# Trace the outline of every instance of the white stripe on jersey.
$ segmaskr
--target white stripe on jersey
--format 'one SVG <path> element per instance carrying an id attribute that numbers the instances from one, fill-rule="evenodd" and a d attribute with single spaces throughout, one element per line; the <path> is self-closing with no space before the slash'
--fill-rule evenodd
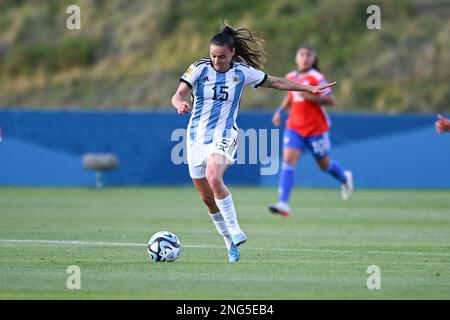
<path id="1" fill-rule="evenodd" d="M 196 132 L 196 141 L 204 141 L 206 132 L 206 128 L 210 117 L 214 100 L 210 99 L 205 99 L 203 103 L 201 116 L 198 124 L 196 127 L 192 127 L 192 116 L 189 122 L 188 131 L 188 138 L 189 136 L 189 131 L 194 129 Z M 212 74 L 209 77 L 211 82 L 214 83 L 216 82 L 216 75 Z M 198 108 L 199 106 L 196 106 L 195 91 L 196 88 L 194 86 L 194 102 L 193 111 L 196 107 Z M 208 87 L 205 83 L 205 88 L 209 88 Z"/>
<path id="2" fill-rule="evenodd" d="M 235 126 L 241 97 L 244 87 L 248 85 L 256 87 L 264 80 L 266 76 L 264 72 L 238 62 L 233 61 L 230 69 L 224 73 L 215 71 L 208 59 L 201 59 L 190 66 L 181 79 L 192 87 L 194 99 L 194 103 L 188 127 L 188 137 L 192 140 L 207 144 L 226 135 L 228 130 Z"/>

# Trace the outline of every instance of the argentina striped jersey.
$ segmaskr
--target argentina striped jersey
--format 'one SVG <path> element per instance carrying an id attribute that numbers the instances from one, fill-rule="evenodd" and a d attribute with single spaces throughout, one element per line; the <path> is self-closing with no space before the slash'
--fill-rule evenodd
<path id="1" fill-rule="evenodd" d="M 240 102 L 244 87 L 249 86 L 256 88 L 264 82 L 267 76 L 264 72 L 240 62 L 232 61 L 229 71 L 223 72 L 216 71 L 213 67 L 209 58 L 203 58 L 192 64 L 182 76 L 180 80 L 188 85 L 192 90 L 193 102 L 193 106 L 188 126 L 187 135 L 190 140 L 205 144 L 209 144 L 215 140 L 228 137 L 232 128 L 237 128 L 236 120 Z"/>

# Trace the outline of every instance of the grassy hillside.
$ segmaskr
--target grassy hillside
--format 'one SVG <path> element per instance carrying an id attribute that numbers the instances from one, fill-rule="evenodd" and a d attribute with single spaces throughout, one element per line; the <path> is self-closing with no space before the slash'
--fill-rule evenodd
<path id="1" fill-rule="evenodd" d="M 275 75 L 283 75 L 294 68 L 293 55 L 298 43 L 307 42 L 317 47 L 322 69 L 329 79 L 340 81 L 336 93 L 338 100 L 337 110 L 408 111 L 448 111 L 450 71 L 450 1 L 396 0 L 380 1 L 382 30 L 368 30 L 366 26 L 366 7 L 374 1 L 348 0 L 333 1 L 249 0 L 230 1 L 224 0 L 207 1 L 155 0 L 50 0 L 45 2 L 30 0 L 14 1 L 0 0 L 0 107 L 115 108 L 170 108 L 170 98 L 178 83 L 178 78 L 193 60 L 208 55 L 209 38 L 218 30 L 219 21 L 227 19 L 235 26 L 246 25 L 265 39 L 269 58 L 264 70 Z M 283 93 L 265 89 L 248 90 L 242 103 L 243 108 L 273 108 L 281 100 Z M 67 7 L 75 3 L 81 7 L 81 30 L 66 29 Z"/>

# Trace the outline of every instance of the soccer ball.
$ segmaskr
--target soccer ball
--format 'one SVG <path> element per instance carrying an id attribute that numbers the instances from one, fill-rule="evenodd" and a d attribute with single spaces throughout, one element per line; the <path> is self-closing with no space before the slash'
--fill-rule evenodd
<path id="1" fill-rule="evenodd" d="M 151 236 L 148 243 L 147 251 L 152 261 L 159 262 L 166 262 L 175 261 L 178 257 L 180 253 L 181 248 L 181 244 L 177 236 L 171 232 L 165 231 L 160 231 Z"/>

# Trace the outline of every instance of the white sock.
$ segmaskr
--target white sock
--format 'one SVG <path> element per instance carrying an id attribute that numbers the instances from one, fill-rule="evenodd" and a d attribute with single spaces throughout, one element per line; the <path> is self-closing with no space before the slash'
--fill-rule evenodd
<path id="1" fill-rule="evenodd" d="M 226 223 L 220 211 L 218 212 L 210 215 L 217 230 L 224 238 L 224 239 L 227 249 L 231 246 L 232 240 Z"/>
<path id="2" fill-rule="evenodd" d="M 279 201 L 278 204 L 280 206 L 284 209 L 289 209 L 289 204 L 287 202 Z"/>
<path id="3" fill-rule="evenodd" d="M 231 194 L 230 195 L 223 199 L 219 200 L 220 199 L 215 199 L 215 201 L 228 227 L 229 232 L 232 234 L 238 234 L 242 232 L 237 220 L 237 216 L 236 213 Z"/>

